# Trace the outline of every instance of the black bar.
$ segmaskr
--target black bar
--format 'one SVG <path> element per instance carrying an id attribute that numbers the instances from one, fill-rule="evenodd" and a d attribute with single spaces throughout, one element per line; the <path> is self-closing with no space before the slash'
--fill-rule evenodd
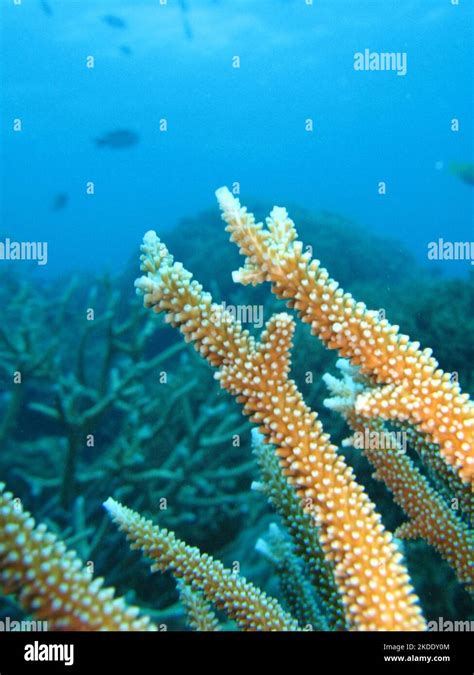
<path id="1" fill-rule="evenodd" d="M 44 673 L 130 673 L 134 675 L 180 672 L 191 667 L 193 673 L 203 671 L 239 671 L 244 675 L 259 669 L 266 672 L 310 673 L 316 675 L 359 672 L 363 675 L 369 668 L 378 673 L 450 673 L 472 675 L 473 640 L 470 632 L 446 633 L 274 633 L 205 633 L 175 632 L 139 633 L 72 633 L 68 632 L 48 633 L 12 633 L 0 633 L 0 675 L 21 675 L 40 671 Z M 40 645 L 73 645 L 73 662 L 70 666 L 58 661 L 26 661 L 25 655 L 54 657 L 55 653 Z M 58 649 L 56 655 L 71 658 L 71 652 Z"/>

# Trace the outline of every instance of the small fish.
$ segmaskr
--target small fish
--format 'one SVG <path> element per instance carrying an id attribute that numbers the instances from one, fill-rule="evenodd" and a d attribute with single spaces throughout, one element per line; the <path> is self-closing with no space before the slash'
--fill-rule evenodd
<path id="1" fill-rule="evenodd" d="M 46 15 L 51 16 L 53 15 L 53 12 L 51 7 L 48 2 L 45 1 L 47 0 L 40 0 L 40 5 Z"/>
<path id="2" fill-rule="evenodd" d="M 134 145 L 139 142 L 139 135 L 132 131 L 125 129 L 121 129 L 112 131 L 99 138 L 95 139 L 96 147 L 108 147 L 114 149 L 123 149 Z"/>
<path id="3" fill-rule="evenodd" d="M 108 24 L 110 26 L 114 28 L 124 29 L 128 26 L 127 25 L 125 21 L 119 17 L 115 15 L 106 15 L 102 17 L 104 22 Z"/>
<path id="4" fill-rule="evenodd" d="M 191 41 L 193 40 L 194 36 L 191 26 L 187 17 L 183 17 L 183 26 L 185 35 L 188 40 Z"/>
<path id="5" fill-rule="evenodd" d="M 119 48 L 121 52 L 125 55 L 129 56 L 133 54 L 131 47 L 130 47 L 127 45 L 121 45 Z"/>
<path id="6" fill-rule="evenodd" d="M 179 4 L 182 11 L 183 27 L 186 38 L 191 41 L 193 40 L 194 36 L 187 14 L 189 10 L 189 7 L 186 0 L 179 0 Z"/>
<path id="7" fill-rule="evenodd" d="M 474 164 L 464 163 L 452 162 L 449 167 L 451 173 L 459 178 L 464 182 L 471 185 L 474 185 Z"/>
<path id="8" fill-rule="evenodd" d="M 55 211 L 59 211 L 65 208 L 69 201 L 69 195 L 66 193 L 58 193 L 55 197 L 53 201 L 52 208 Z"/>

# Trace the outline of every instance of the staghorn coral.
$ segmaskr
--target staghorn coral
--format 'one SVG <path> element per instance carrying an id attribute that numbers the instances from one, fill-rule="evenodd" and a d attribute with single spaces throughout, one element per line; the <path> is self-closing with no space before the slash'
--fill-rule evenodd
<path id="1" fill-rule="evenodd" d="M 132 631 L 157 630 L 147 617 L 138 617 L 139 611 L 137 607 L 127 606 L 122 598 L 114 598 L 114 588 L 102 588 L 103 579 L 97 578 L 93 580 L 88 569 L 84 568 L 75 553 L 67 550 L 64 544 L 42 524 L 36 525 L 29 513 L 22 510 L 21 503 L 13 498 L 12 494 L 4 491 L 5 485 L 0 483 L 0 530 L 2 534 L 0 545 L 0 586 L 4 593 L 16 595 L 21 606 L 38 619 L 47 619 L 50 630 L 127 630 Z"/>
<path id="2" fill-rule="evenodd" d="M 167 321 L 181 330 L 187 341 L 193 341 L 197 350 L 215 367 L 219 368 L 217 376 L 222 386 L 230 391 L 244 407 L 244 411 L 275 446 L 287 473 L 303 498 L 307 499 L 321 533 L 321 542 L 327 558 L 334 562 L 335 578 L 343 599 L 349 627 L 364 630 L 424 629 L 425 625 L 400 554 L 362 487 L 355 482 L 351 469 L 347 467 L 324 432 L 316 414 L 307 408 L 294 382 L 288 378 L 293 321 L 288 314 L 276 315 L 268 322 L 259 344 L 220 306 L 212 302 L 212 298 L 180 263 L 175 263 L 170 253 L 154 232 L 147 232 L 142 248 L 141 269 L 147 274 L 136 281 L 137 290 L 143 294 L 145 306 L 154 308 L 155 312 L 165 312 Z M 252 274 L 258 276 L 258 271 L 252 268 Z"/>
<path id="3" fill-rule="evenodd" d="M 22 385 L 10 385 L 11 358 L 7 350 L 0 349 L 5 379 L 0 381 L 0 421 L 9 415 L 9 389 L 21 392 L 21 406 L 3 443 L 0 458 L 0 476 L 38 519 L 103 575 L 124 594 L 133 586 L 137 594 L 133 601 L 144 606 L 157 623 L 166 623 L 170 629 L 184 627 L 183 611 L 178 604 L 174 583 L 168 578 L 159 579 L 152 589 L 147 588 L 147 572 L 136 555 L 119 549 L 120 536 L 107 530 L 108 519 L 101 506 L 110 493 L 146 513 L 160 511 L 160 523 L 177 531 L 193 545 L 206 546 L 211 553 L 221 552 L 250 519 L 249 513 L 255 503 L 262 512 L 256 495 L 247 494 L 255 463 L 240 460 L 250 445 L 244 435 L 249 425 L 241 419 L 238 411 L 229 411 L 225 396 L 216 391 L 209 368 L 183 342 L 168 340 L 173 336 L 130 295 L 130 286 L 119 294 L 120 282 L 86 279 L 65 291 L 54 286 L 36 287 L 32 284 L 12 279 L 0 287 L 0 299 L 5 303 L 4 332 L 13 337 L 24 333 L 34 347 L 28 357 L 49 353 L 53 355 L 42 368 L 23 372 Z M 96 419 L 89 418 L 81 429 L 77 423 L 106 398 L 107 404 Z M 77 439 L 74 468 L 65 471 L 73 434 Z M 13 610 L 0 598 L 0 615 Z M 60 404 L 68 409 L 66 420 L 59 417 Z M 86 321 L 86 310 L 94 309 L 94 320 Z M 94 434 L 93 446 L 86 443 L 88 434 Z"/>
<path id="4" fill-rule="evenodd" d="M 344 292 L 317 260 L 312 260 L 309 252 L 303 252 L 303 244 L 297 240 L 297 232 L 285 209 L 276 206 L 267 220 L 266 230 L 239 202 L 226 188 L 220 188 L 216 194 L 232 239 L 246 258 L 245 266 L 234 274 L 234 281 L 253 285 L 266 281 L 271 282 L 273 292 L 297 310 L 302 320 L 311 324 L 312 331 L 331 349 L 337 349 L 341 355 L 360 367 L 362 373 L 380 386 L 360 395 L 356 404 L 358 413 L 369 419 L 375 417 L 387 420 L 407 421 L 416 426 L 440 447 L 440 451 L 447 463 L 456 468 L 462 480 L 472 484 L 474 476 L 474 408 L 467 394 L 463 394 L 454 378 L 441 370 L 429 349 L 421 351 L 419 343 L 411 341 L 377 312 L 368 310 L 364 303 L 357 303 L 350 294 Z"/>
<path id="5" fill-rule="evenodd" d="M 189 546 L 175 537 L 174 533 L 162 529 L 110 498 L 104 505 L 120 528 L 127 533 L 127 538 L 132 541 L 132 547 L 142 549 L 146 556 L 155 561 L 151 571 L 162 570 L 171 570 L 174 576 L 185 581 L 194 590 L 201 591 L 211 603 L 215 603 L 218 608 L 223 609 L 245 630 L 297 630 L 298 626 L 295 620 L 280 607 L 276 600 L 267 597 L 262 591 L 234 573 L 224 568 L 222 564 L 205 554 L 201 554 L 197 548 Z"/>
<path id="6" fill-rule="evenodd" d="M 182 580 L 178 580 L 177 586 L 178 586 L 180 600 L 186 610 L 189 625 L 193 630 L 201 632 L 215 632 L 220 630 L 219 622 L 215 614 L 201 592 L 194 590 L 187 585 Z"/>
<path id="7" fill-rule="evenodd" d="M 8 403 L 0 424 L 0 443 L 4 445 L 10 434 L 18 424 L 27 386 L 34 379 L 41 381 L 47 380 L 56 362 L 56 354 L 60 343 L 58 334 L 65 317 L 65 310 L 76 287 L 76 280 L 73 279 L 59 297 L 45 301 L 39 291 L 23 280 L 11 294 L 4 278 L 1 286 L 7 290 L 6 297 L 2 298 L 2 326 L 0 326 L 0 370 L 9 389 Z"/>
<path id="8" fill-rule="evenodd" d="M 275 523 L 271 523 L 265 536 L 259 539 L 256 544 L 256 549 L 273 563 L 278 575 L 280 588 L 286 604 L 302 629 L 315 630 L 329 630 L 324 614 L 320 610 L 314 591 L 306 575 L 301 559 L 295 554 L 293 545 L 288 537 Z"/>
<path id="9" fill-rule="evenodd" d="M 76 286 L 72 296 L 54 288 L 23 285 L 18 293 L 18 279 L 3 276 L 0 291 L 4 309 L 4 332 L 14 348 L 31 332 L 32 353 L 55 355 L 46 368 L 25 369 L 20 403 L 13 415 L 4 414 L 10 398 L 0 391 L 0 412 L 8 422 L 0 464 L 0 470 L 26 499 L 30 510 L 88 561 L 124 592 L 133 587 L 143 608 L 164 629 L 183 627 L 183 609 L 178 606 L 171 578 L 159 576 L 150 585 L 137 556 L 119 546 L 119 539 L 106 529 L 107 517 L 101 514 L 100 503 L 111 492 L 137 510 L 155 513 L 161 498 L 167 497 L 168 507 L 160 513 L 160 523 L 208 550 L 218 551 L 227 564 L 242 563 L 245 573 L 271 594 L 276 590 L 269 564 L 252 550 L 256 540 L 262 535 L 267 517 L 257 494 L 263 492 L 280 514 L 297 550 L 297 523 L 304 523 L 299 540 L 309 559 L 315 554 L 310 545 L 317 542 L 318 529 L 279 470 L 278 461 L 269 445 L 261 446 L 266 460 L 256 494 L 247 495 L 254 462 L 243 459 L 247 450 L 246 428 L 212 384 L 207 368 L 189 349 L 181 355 L 171 332 L 158 332 L 162 325 L 128 302 L 128 280 L 99 280 L 91 295 L 89 279 Z M 391 314 L 413 334 L 427 336 L 443 362 L 453 370 L 469 363 L 469 346 L 465 339 L 469 284 L 456 281 L 456 289 L 439 280 L 424 289 L 423 310 L 405 287 L 397 285 L 388 292 L 363 257 L 371 260 L 371 239 L 353 237 L 344 223 L 334 232 L 324 218 L 316 229 L 319 254 L 357 296 L 386 302 Z M 79 448 L 75 473 L 75 489 L 66 512 L 59 506 L 59 490 L 67 445 L 64 429 L 41 405 L 55 409 L 54 386 L 69 372 L 81 376 L 80 364 L 70 357 L 81 352 L 83 371 L 91 390 L 105 389 L 135 361 L 148 364 L 103 413 L 94 449 Z M 403 548 L 428 617 L 469 615 L 468 598 L 444 564 L 421 542 L 408 542 Z M 307 399 L 314 403 L 322 399 L 322 385 L 317 374 L 332 368 L 332 354 L 313 342 L 307 326 L 301 325 L 298 332 L 292 370 Z M 457 483 L 453 469 L 445 464 L 435 444 L 405 423 L 403 427 L 430 471 L 429 479 L 439 479 L 436 488 L 447 500 L 459 491 L 461 505 L 469 512 L 470 485 Z M 400 522 L 382 488 L 373 489 L 367 469 L 353 452 L 345 452 L 394 529 Z M 208 249 L 198 247 L 191 269 L 212 269 L 213 282 L 218 275 L 209 263 L 209 251 L 215 253 L 223 271 L 231 264 L 215 241 L 210 227 Z M 212 611 L 201 596 L 187 587 L 179 591 L 191 624 L 193 610 L 201 629 L 206 629 L 206 611 Z M 357 283 L 344 267 L 347 256 L 338 258 L 341 239 L 346 233 L 350 254 L 368 274 L 366 287 Z M 0 349 L 4 389 L 10 388 L 14 349 Z M 303 571 L 318 591 L 326 580 L 315 565 Z M 310 242 L 313 235 L 314 218 L 301 211 L 298 220 Z M 84 308 L 93 305 L 97 319 L 86 328 L 88 335 L 82 341 Z M 235 285 L 235 294 L 224 293 L 235 302 L 249 302 L 249 290 Z M 297 509 L 295 520 L 285 516 L 289 495 Z M 326 413 L 325 424 L 334 431 L 343 424 Z M 158 384 L 156 369 L 167 372 L 168 384 Z M 233 447 L 230 439 L 236 433 L 242 436 L 242 447 Z M 170 370 L 166 363 L 166 354 L 180 358 Z M 468 384 L 470 371 L 463 366 L 459 379 Z M 150 363 L 157 348 L 161 351 L 164 360 Z M 79 390 L 76 384 L 78 413 L 84 409 Z M 0 610 L 14 611 L 7 597 Z M 263 302 L 263 289 L 257 287 L 258 302 Z M 316 379 L 304 380 L 309 367 Z M 278 307 L 279 300 L 273 300 L 266 310 Z M 279 486 L 288 490 L 278 499 Z M 443 345 L 456 345 L 451 354 Z M 384 240 L 380 242 L 383 251 L 388 251 Z M 192 224 L 194 233 L 199 215 Z M 326 619 L 332 616 L 324 607 Z M 111 337 L 116 344 L 111 351 Z"/>
<path id="10" fill-rule="evenodd" d="M 474 590 L 473 568 L 474 564 L 474 541 L 472 533 L 466 524 L 458 517 L 450 506 L 430 485 L 428 481 L 416 467 L 395 436 L 388 431 L 380 420 L 367 421 L 356 412 L 356 400 L 369 384 L 366 378 L 360 374 L 359 369 L 352 366 L 346 361 L 340 359 L 337 364 L 342 374 L 342 379 L 337 379 L 327 373 L 323 378 L 333 396 L 323 402 L 327 407 L 342 414 L 352 430 L 364 438 L 370 438 L 370 442 L 363 442 L 361 449 L 376 470 L 375 477 L 383 481 L 393 494 L 395 500 L 402 508 L 409 519 L 398 528 L 396 534 L 402 538 L 423 538 L 437 550 L 455 570 L 460 581 Z M 346 442 L 353 443 L 353 437 Z"/>
<path id="11" fill-rule="evenodd" d="M 60 493 L 61 507 L 70 512 L 77 497 L 84 496 L 90 485 L 113 479 L 128 494 L 144 483 L 153 497 L 172 495 L 182 521 L 184 507 L 190 520 L 197 509 L 204 519 L 204 508 L 208 508 L 210 517 L 218 517 L 218 509 L 212 510 L 212 499 L 220 508 L 219 496 L 231 498 L 233 485 L 250 475 L 251 463 L 237 467 L 238 447 L 233 454 L 230 447 L 225 467 L 216 457 L 214 449 L 230 443 L 234 435 L 242 434 L 249 425 L 240 421 L 238 413 L 222 416 L 224 401 L 216 395 L 207 369 L 192 353 L 184 354 L 185 346 L 178 341 L 162 348 L 157 344 L 161 326 L 134 302 L 129 305 L 102 280 L 102 286 L 94 287 L 83 297 L 60 296 L 41 301 L 29 286 L 21 287 L 5 319 L 11 318 L 19 305 L 29 293 L 34 301 L 34 323 L 29 312 L 17 319 L 19 332 L 32 331 L 41 335 L 40 345 L 48 353 L 56 352 L 54 362 L 44 361 L 42 371 L 35 371 L 13 389 L 22 394 L 21 425 L 17 418 L 4 442 L 15 452 L 15 463 L 8 462 L 8 453 L 2 453 L 0 468 L 9 482 L 26 482 L 30 492 L 41 498 L 39 505 Z M 49 308 L 57 302 L 64 316 L 63 301 L 71 312 L 61 325 L 54 324 L 54 333 L 48 332 Z M 18 432 L 23 428 L 40 431 L 32 438 L 23 438 Z M 94 311 L 94 320 L 86 320 L 87 308 Z M 5 355 L 4 370 L 12 368 L 9 360 Z M 2 419 L 11 418 L 8 405 Z M 37 349 L 24 353 L 31 360 Z M 186 472 L 196 478 L 190 483 L 185 476 Z M 215 480 L 223 487 L 216 494 Z M 172 359 L 180 366 L 169 367 Z"/>
<path id="12" fill-rule="evenodd" d="M 331 628 L 337 630 L 342 630 L 346 628 L 344 609 L 334 579 L 334 569 L 330 561 L 326 560 L 319 538 L 319 534 L 309 513 L 305 512 L 301 501 L 286 479 L 279 468 L 279 461 L 272 447 L 264 443 L 263 436 L 254 428 L 252 434 L 252 447 L 258 462 L 262 478 L 262 482 L 253 482 L 252 488 L 264 494 L 281 517 L 286 529 L 291 536 L 296 554 L 305 561 L 306 574 L 317 596 L 326 620 Z"/>
<path id="13" fill-rule="evenodd" d="M 60 491 L 61 506 L 67 510 L 76 494 L 77 466 L 81 452 L 90 443 L 95 444 L 95 434 L 106 414 L 126 406 L 132 387 L 138 383 L 144 369 L 157 367 L 177 350 L 172 349 L 155 357 L 148 363 L 142 358 L 146 340 L 154 331 L 154 327 L 146 323 L 142 333 L 138 328 L 136 311 L 123 321 L 118 318 L 117 305 L 119 297 L 105 280 L 103 298 L 97 298 L 97 289 L 93 286 L 86 300 L 86 311 L 82 310 L 81 329 L 77 338 L 74 368 L 65 374 L 58 360 L 52 378 L 54 382 L 51 402 L 31 402 L 29 408 L 55 422 L 62 428 L 66 441 L 66 447 Z M 93 334 L 102 329 L 105 339 L 101 349 L 97 350 L 96 343 L 89 349 Z M 88 364 L 96 350 L 97 364 L 93 371 Z M 125 334 L 129 338 L 127 342 L 122 341 Z"/>
<path id="14" fill-rule="evenodd" d="M 409 446 L 413 448 L 428 471 L 429 475 L 437 490 L 441 494 L 452 509 L 458 511 L 461 517 L 465 516 L 465 520 L 472 523 L 474 515 L 474 492 L 469 485 L 461 481 L 457 473 L 443 461 L 436 445 L 427 441 L 425 437 L 412 427 L 406 424 L 396 425 L 406 435 Z"/>

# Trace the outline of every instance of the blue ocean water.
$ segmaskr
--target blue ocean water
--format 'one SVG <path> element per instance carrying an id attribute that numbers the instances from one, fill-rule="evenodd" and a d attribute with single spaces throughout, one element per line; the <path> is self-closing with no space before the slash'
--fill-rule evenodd
<path id="1" fill-rule="evenodd" d="M 228 342 L 186 342 L 135 297 L 133 281 L 139 274 L 139 248 L 145 231 L 155 229 L 179 261 L 261 341 L 264 320 L 284 307 L 263 284 L 253 288 L 232 283 L 231 271 L 244 260 L 226 239 L 214 192 L 225 184 L 262 218 L 269 204 L 288 206 L 303 240 L 343 287 L 435 354 L 440 366 L 466 392 L 474 392 L 474 230 L 473 73 L 474 1 L 467 0 L 0 0 L 0 476 L 19 504 L 78 553 L 79 557 L 161 626 L 180 631 L 189 627 L 172 576 L 153 576 L 105 519 L 103 504 L 111 495 L 233 568 L 295 612 L 300 610 L 300 598 L 285 581 L 285 570 L 266 548 L 278 522 L 285 541 L 285 509 L 268 506 L 264 487 L 281 478 L 277 493 L 287 494 L 278 464 L 260 454 L 239 406 L 216 382 L 213 368 L 198 355 Z M 335 348 L 342 325 L 333 316 L 329 351 L 298 320 L 291 351 L 291 376 L 379 513 L 386 528 L 395 535 L 427 620 L 474 620 L 472 600 L 462 586 L 466 579 L 440 544 L 445 560 L 423 540 L 398 542 L 399 526 L 413 513 L 375 477 L 359 446 L 343 442 L 351 432 L 328 398 L 325 374 L 342 375 Z M 468 494 L 418 454 L 417 439 L 405 437 L 405 450 L 427 482 L 447 503 L 460 530 L 471 523 Z M 18 589 L 2 586 L 15 556 L 2 556 L 0 568 L 0 619 L 29 613 L 18 575 Z M 47 243 L 47 264 L 4 260 L 8 242 Z M 430 260 L 429 245 L 440 240 L 466 244 L 470 258 Z M 301 584 L 302 625 L 312 625 L 312 598 L 318 605 L 328 570 L 308 594 Z M 373 335 L 354 330 L 354 364 L 362 350 L 372 362 Z M 0 554 L 6 550 L 8 509 L 0 508 Z M 436 386 L 431 400 L 417 383 L 412 407 L 439 398 Z M 445 507 L 433 528 L 442 545 L 445 539 Z M 325 607 L 321 626 L 339 630 L 341 625 Z M 422 495 L 417 506 L 424 522 L 434 502 Z M 252 383 L 275 384 L 263 366 Z M 311 543 L 296 556 L 310 563 L 314 552 Z M 313 331 L 329 343 L 314 313 L 311 317 Z M 272 394 L 271 420 L 282 414 Z M 296 404 L 286 389 L 285 413 Z M 223 631 L 236 628 L 219 614 Z M 463 559 L 465 536 L 454 548 Z M 90 627 L 81 614 L 73 627 Z M 300 455 L 300 430 L 294 454 Z M 408 499 L 415 492 L 406 480 Z M 329 310 L 326 295 L 320 313 Z M 235 354 L 246 353 L 235 341 Z"/>
<path id="2" fill-rule="evenodd" d="M 89 0 L 1 0 L 1 237 L 48 242 L 48 264 L 38 272 L 45 277 L 72 270 L 119 271 L 137 248 L 144 230 L 154 228 L 162 232 L 214 203 L 215 188 L 239 182 L 243 203 L 253 199 L 339 213 L 378 232 L 398 237 L 423 264 L 427 260 L 427 242 L 440 238 L 462 242 L 473 238 L 473 187 L 450 173 L 449 162 L 473 162 L 473 2 L 441 0 L 316 0 L 309 5 L 303 0 Z M 406 73 L 354 70 L 354 54 L 368 49 L 372 52 L 406 53 Z M 94 140 L 121 128 L 137 134 L 139 142 L 123 148 L 98 147 Z M 449 274 L 465 274 L 470 262 L 435 262 Z M 452 119 L 459 120 L 459 131 L 452 131 Z M 386 183 L 386 194 L 379 194 L 379 182 Z M 94 183 L 94 195 L 86 193 L 89 182 Z M 12 130 L 19 118 L 22 131 Z"/>

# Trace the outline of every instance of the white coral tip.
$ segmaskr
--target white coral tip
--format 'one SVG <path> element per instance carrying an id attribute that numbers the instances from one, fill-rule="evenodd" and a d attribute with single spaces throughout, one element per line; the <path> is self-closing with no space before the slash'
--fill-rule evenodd
<path id="1" fill-rule="evenodd" d="M 123 515 L 123 506 L 118 502 L 111 497 L 109 497 L 103 504 L 104 508 L 108 511 L 111 516 L 115 518 L 118 518 Z"/>
<path id="2" fill-rule="evenodd" d="M 217 199 L 221 210 L 225 212 L 234 210 L 240 208 L 240 205 L 238 201 L 232 194 L 229 189 L 225 186 L 224 186 L 217 189 L 215 193 Z"/>
<path id="3" fill-rule="evenodd" d="M 149 230 L 144 234 L 143 239 L 143 244 L 148 248 L 155 248 L 159 242 L 159 238 L 154 230 Z"/>
<path id="4" fill-rule="evenodd" d="M 242 283 L 243 281 L 243 275 L 241 270 L 236 270 L 232 272 L 232 279 L 234 283 Z"/>

